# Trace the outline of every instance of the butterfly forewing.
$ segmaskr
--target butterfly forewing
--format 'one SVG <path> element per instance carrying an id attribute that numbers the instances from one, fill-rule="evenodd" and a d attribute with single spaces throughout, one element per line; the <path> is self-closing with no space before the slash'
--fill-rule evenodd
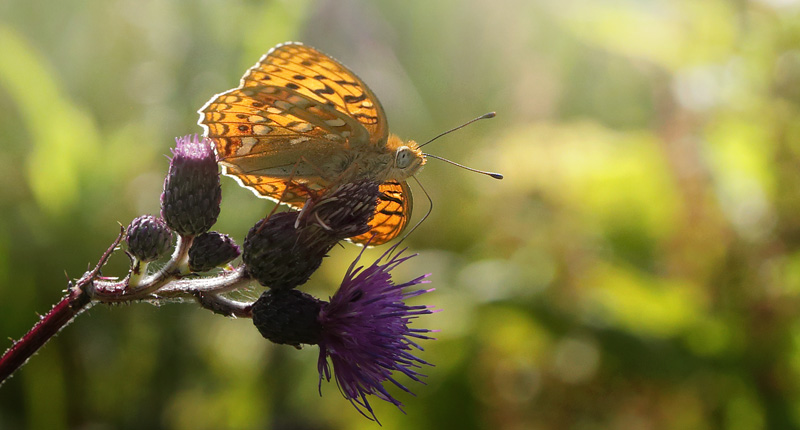
<path id="1" fill-rule="evenodd" d="M 388 126 L 385 114 L 379 101 L 369 88 L 353 73 L 332 58 L 310 47 L 295 43 L 277 45 L 244 75 L 241 83 L 242 87 L 270 85 L 287 88 L 310 99 L 332 106 L 364 125 L 371 137 L 374 144 L 384 143 L 388 135 Z"/>
<path id="2" fill-rule="evenodd" d="M 331 150 L 345 149 L 350 140 L 368 141 L 369 137 L 364 127 L 352 119 L 329 107 L 274 87 L 260 88 L 236 89 L 220 95 L 200 111 L 203 116 L 200 122 L 208 128 L 208 135 L 217 145 L 218 155 L 223 162 L 236 163 L 238 158 L 245 157 L 251 158 L 272 153 L 283 153 L 287 151 L 306 152 L 310 149 L 327 147 Z"/>

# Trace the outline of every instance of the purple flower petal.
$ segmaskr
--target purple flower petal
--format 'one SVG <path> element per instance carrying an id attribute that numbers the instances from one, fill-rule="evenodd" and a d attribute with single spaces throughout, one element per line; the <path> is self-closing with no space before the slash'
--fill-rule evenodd
<path id="1" fill-rule="evenodd" d="M 414 255 L 401 257 L 402 250 L 391 257 L 394 246 L 369 267 L 357 266 L 361 254 L 350 266 L 339 289 L 327 304 L 323 306 L 318 318 L 322 328 L 318 366 L 320 377 L 320 391 L 323 378 L 330 382 L 333 373 L 341 392 L 356 408 L 365 417 L 378 421 L 366 396 L 371 394 L 396 406 L 402 410 L 402 403 L 390 395 L 383 385 L 386 380 L 407 392 L 412 392 L 392 377 L 393 373 L 398 372 L 419 383 L 424 375 L 416 371 L 423 365 L 432 365 L 412 355 L 413 349 L 423 349 L 410 339 L 434 339 L 422 333 L 433 332 L 427 329 L 411 329 L 408 325 L 412 319 L 424 314 L 429 314 L 438 311 L 429 306 L 408 306 L 405 300 L 434 290 L 402 291 L 406 288 L 429 282 L 426 274 L 404 283 L 398 284 L 393 282 L 390 271 Z"/>

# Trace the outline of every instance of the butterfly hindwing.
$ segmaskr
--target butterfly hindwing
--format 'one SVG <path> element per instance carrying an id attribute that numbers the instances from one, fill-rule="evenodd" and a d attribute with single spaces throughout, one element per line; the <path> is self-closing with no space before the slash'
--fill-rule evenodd
<path id="1" fill-rule="evenodd" d="M 370 246 L 377 246 L 392 240 L 402 232 L 410 219 L 412 210 L 412 196 L 407 183 L 403 181 L 389 181 L 380 185 L 378 203 L 374 218 L 369 224 L 371 228 L 369 232 L 348 239 L 355 243 L 364 244 L 369 243 Z"/>

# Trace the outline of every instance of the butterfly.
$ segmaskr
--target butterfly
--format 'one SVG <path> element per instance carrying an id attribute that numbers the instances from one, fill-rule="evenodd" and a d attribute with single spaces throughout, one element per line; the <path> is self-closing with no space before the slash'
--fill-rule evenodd
<path id="1" fill-rule="evenodd" d="M 274 47 L 246 72 L 237 88 L 215 95 L 199 111 L 199 124 L 214 143 L 223 172 L 260 197 L 268 198 L 301 210 L 307 200 L 338 185 L 364 179 L 379 183 L 379 201 L 368 232 L 348 239 L 356 243 L 380 245 L 398 236 L 408 224 L 412 210 L 412 195 L 406 180 L 416 174 L 426 162 L 426 157 L 436 158 L 469 170 L 502 179 L 502 175 L 470 168 L 434 155 L 422 153 L 420 147 L 442 136 L 480 119 L 494 117 L 491 112 L 439 135 L 420 146 L 412 140 L 406 141 L 389 132 L 385 113 L 378 99 L 364 82 L 338 61 L 309 46 L 293 41 Z"/>
<path id="2" fill-rule="evenodd" d="M 245 73 L 238 87 L 214 96 L 200 110 L 199 124 L 214 143 L 223 172 L 260 197 L 269 198 L 299 209 L 312 195 L 361 178 L 379 182 L 379 202 L 368 233 L 349 239 L 354 242 L 380 245 L 398 236 L 408 224 L 412 209 L 412 195 L 406 180 L 418 172 L 427 160 L 414 140 L 405 142 L 389 132 L 385 113 L 378 99 L 362 80 L 336 60 L 307 45 L 291 42 L 275 46 Z"/>

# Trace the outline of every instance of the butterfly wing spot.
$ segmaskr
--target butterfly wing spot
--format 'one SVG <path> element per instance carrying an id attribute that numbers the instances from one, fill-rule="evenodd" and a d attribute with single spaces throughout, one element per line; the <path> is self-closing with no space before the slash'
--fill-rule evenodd
<path id="1" fill-rule="evenodd" d="M 212 123 L 217 122 L 224 118 L 225 114 L 218 112 L 209 112 L 205 114 L 204 122 L 208 123 Z"/>
<path id="2" fill-rule="evenodd" d="M 345 121 L 340 118 L 335 118 L 337 119 L 327 120 L 325 122 L 328 126 L 335 127 L 340 127 L 346 125 Z"/>
<path id="3" fill-rule="evenodd" d="M 277 100 L 273 103 L 275 107 L 275 108 L 279 109 L 282 111 L 288 111 L 295 106 L 287 101 L 281 100 Z"/>
<path id="4" fill-rule="evenodd" d="M 273 130 L 271 127 L 263 125 L 253 125 L 252 128 L 252 132 L 257 135 L 261 135 L 261 136 L 269 134 Z"/>
<path id="5" fill-rule="evenodd" d="M 360 96 L 346 95 L 344 97 L 344 101 L 345 103 L 354 104 L 365 100 L 367 97 L 366 93 L 362 93 Z"/>
<path id="6" fill-rule="evenodd" d="M 334 89 L 329 86 L 329 85 L 325 84 L 323 88 L 313 90 L 314 93 L 324 98 L 325 95 L 332 95 L 336 93 Z"/>
<path id="7" fill-rule="evenodd" d="M 236 155 L 245 156 L 249 154 L 252 150 L 253 146 L 258 142 L 256 138 L 252 137 L 242 137 L 241 140 L 241 145 L 236 151 Z"/>
<path id="8" fill-rule="evenodd" d="M 361 122 L 365 124 L 373 125 L 378 124 L 379 120 L 379 118 L 377 117 L 361 113 L 356 113 L 358 114 L 352 115 L 356 118 Z"/>
<path id="9" fill-rule="evenodd" d="M 307 133 L 313 130 L 314 128 L 313 124 L 307 123 L 294 121 L 287 124 L 286 123 L 286 127 L 291 129 L 299 133 Z"/>

